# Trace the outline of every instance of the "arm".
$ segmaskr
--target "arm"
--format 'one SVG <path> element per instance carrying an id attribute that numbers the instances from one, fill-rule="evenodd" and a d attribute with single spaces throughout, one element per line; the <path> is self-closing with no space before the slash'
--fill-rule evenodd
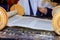
<path id="1" fill-rule="evenodd" d="M 43 0 L 39 0 L 38 3 L 38 9 L 41 13 L 46 14 L 47 12 L 47 8 L 45 8 L 43 4 Z"/>

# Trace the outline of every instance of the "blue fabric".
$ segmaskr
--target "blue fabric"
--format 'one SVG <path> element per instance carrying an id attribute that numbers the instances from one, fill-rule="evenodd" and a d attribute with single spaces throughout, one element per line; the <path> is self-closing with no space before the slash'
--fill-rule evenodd
<path id="1" fill-rule="evenodd" d="M 8 10 L 8 5 L 6 4 L 0 4 L 1 8 L 2 6 L 7 12 Z"/>
<path id="2" fill-rule="evenodd" d="M 46 15 L 42 13 L 38 10 L 37 11 L 36 16 L 39 17 L 52 17 L 52 9 L 47 8 L 48 11 Z"/>
<path id="3" fill-rule="evenodd" d="M 33 11 L 31 5 L 30 0 L 28 0 L 30 9 L 30 16 L 33 16 Z"/>

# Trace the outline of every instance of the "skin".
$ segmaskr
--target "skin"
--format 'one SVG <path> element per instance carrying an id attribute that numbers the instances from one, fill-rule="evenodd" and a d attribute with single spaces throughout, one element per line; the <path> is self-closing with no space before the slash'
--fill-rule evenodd
<path id="1" fill-rule="evenodd" d="M 47 14 L 47 8 L 38 8 L 40 12 L 44 13 L 42 14 Z"/>

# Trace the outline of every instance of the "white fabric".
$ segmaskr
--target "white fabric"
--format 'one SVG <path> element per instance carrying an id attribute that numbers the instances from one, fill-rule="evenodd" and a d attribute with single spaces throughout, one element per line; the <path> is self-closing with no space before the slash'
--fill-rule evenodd
<path id="1" fill-rule="evenodd" d="M 30 12 L 28 0 L 19 0 L 18 4 L 22 5 L 23 9 L 24 7 L 25 15 L 30 15 Z"/>
<path id="2" fill-rule="evenodd" d="M 44 0 L 30 0 L 30 1 L 32 8 L 34 15 L 35 16 L 36 16 L 37 8 L 38 7 L 46 7 L 51 8 L 53 7 L 48 5 L 51 3 L 47 2 L 44 4 L 42 4 L 42 1 Z M 19 0 L 18 4 L 22 5 L 24 9 L 25 13 L 25 15 L 30 15 L 30 10 L 28 0 Z"/>
<path id="3" fill-rule="evenodd" d="M 37 6 L 38 0 L 30 0 L 32 8 L 34 15 L 35 16 L 36 16 L 37 8 Z"/>
<path id="4" fill-rule="evenodd" d="M 53 6 L 50 6 L 50 2 L 45 2 L 43 5 L 42 1 L 43 3 L 43 0 L 39 0 L 38 3 L 38 7 L 42 7 L 42 8 L 44 7 L 51 8 L 52 10 Z"/>
<path id="5" fill-rule="evenodd" d="M 38 3 L 38 7 L 43 7 L 42 1 L 44 0 L 39 0 Z"/>
<path id="6" fill-rule="evenodd" d="M 46 2 L 44 5 L 44 7 L 51 8 L 52 10 L 53 6 L 50 6 L 50 2 Z"/>
<path id="7" fill-rule="evenodd" d="M 30 10 L 28 0 L 19 0 L 18 4 L 22 5 L 24 9 L 25 13 L 25 15 L 30 15 Z M 30 0 L 32 9 L 34 14 L 34 16 L 36 16 L 37 8 L 37 0 Z"/>

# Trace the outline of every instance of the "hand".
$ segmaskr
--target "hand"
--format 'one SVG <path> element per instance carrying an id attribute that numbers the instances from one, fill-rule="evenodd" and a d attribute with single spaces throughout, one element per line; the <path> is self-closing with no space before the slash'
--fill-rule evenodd
<path id="1" fill-rule="evenodd" d="M 43 13 L 43 14 L 47 14 L 47 8 L 39 8 L 39 11 Z"/>

